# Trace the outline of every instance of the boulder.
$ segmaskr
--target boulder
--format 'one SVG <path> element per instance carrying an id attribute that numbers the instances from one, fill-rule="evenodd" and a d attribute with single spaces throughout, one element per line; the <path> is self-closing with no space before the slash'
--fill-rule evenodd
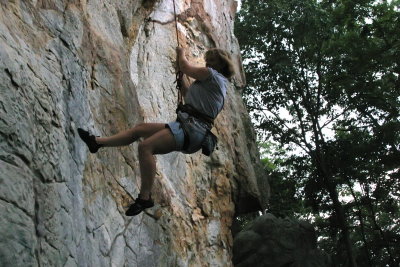
<path id="1" fill-rule="evenodd" d="M 233 251 L 233 262 L 235 267 L 326 267 L 331 266 L 330 256 L 317 248 L 317 240 L 315 231 L 312 225 L 308 222 L 287 218 L 277 218 L 271 214 L 267 214 L 257 218 L 248 224 L 243 231 L 239 232 L 235 237 Z"/>

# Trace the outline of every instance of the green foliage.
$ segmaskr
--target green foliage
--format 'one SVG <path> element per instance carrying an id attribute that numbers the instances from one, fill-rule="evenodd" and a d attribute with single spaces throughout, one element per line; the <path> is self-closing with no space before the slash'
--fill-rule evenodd
<path id="1" fill-rule="evenodd" d="M 270 177 L 272 192 L 270 211 L 280 216 L 307 216 L 312 214 L 321 236 L 320 246 L 334 253 L 337 266 L 395 266 L 400 264 L 400 250 L 397 245 L 400 241 L 399 219 L 400 179 L 400 121 L 400 20 L 399 1 L 372 1 L 366 0 L 342 1 L 288 0 L 251 1 L 244 1 L 236 22 L 235 33 L 241 45 L 248 84 L 243 95 L 261 133 L 264 153 L 263 163 Z"/>
<path id="2" fill-rule="evenodd" d="M 287 157 L 285 150 L 281 149 L 275 144 L 271 142 L 259 144 L 263 166 L 269 178 L 270 187 L 274 189 L 271 193 L 268 210 L 268 212 L 272 213 L 276 216 L 281 217 L 292 217 L 297 214 L 299 216 L 310 212 L 301 198 L 298 193 L 298 188 L 302 187 L 300 179 L 295 179 L 294 176 L 301 176 L 301 168 L 296 168 L 298 161 L 297 157 Z"/>

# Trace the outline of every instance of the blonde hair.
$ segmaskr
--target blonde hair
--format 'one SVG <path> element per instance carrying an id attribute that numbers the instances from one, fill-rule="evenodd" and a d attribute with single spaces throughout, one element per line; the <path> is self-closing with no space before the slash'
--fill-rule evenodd
<path id="1" fill-rule="evenodd" d="M 210 68 L 211 67 L 222 74 L 227 78 L 229 78 L 233 76 L 235 72 L 234 70 L 234 66 L 230 55 L 227 51 L 221 49 L 215 48 L 213 48 L 208 50 L 205 54 L 205 58 L 206 62 L 211 58 L 213 58 L 217 59 L 218 64 L 210 64 Z"/>

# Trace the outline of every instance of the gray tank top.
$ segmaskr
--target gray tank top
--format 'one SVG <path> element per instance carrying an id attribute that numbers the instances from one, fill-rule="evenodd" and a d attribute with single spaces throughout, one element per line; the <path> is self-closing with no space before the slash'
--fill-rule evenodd
<path id="1" fill-rule="evenodd" d="M 224 76 L 212 68 L 208 68 L 210 74 L 208 78 L 202 81 L 197 80 L 191 84 L 185 97 L 185 103 L 193 106 L 196 110 L 213 118 L 216 118 L 218 114 L 222 109 L 224 104 L 224 99 L 226 95 L 226 83 L 229 81 Z"/>

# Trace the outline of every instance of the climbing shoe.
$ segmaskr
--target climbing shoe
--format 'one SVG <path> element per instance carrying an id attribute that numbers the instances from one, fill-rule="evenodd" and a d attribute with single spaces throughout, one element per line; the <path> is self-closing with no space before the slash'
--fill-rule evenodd
<path id="1" fill-rule="evenodd" d="M 126 216 L 133 216 L 137 215 L 144 210 L 148 208 L 150 208 L 154 206 L 154 203 L 152 199 L 146 200 L 141 199 L 138 197 L 135 201 L 129 208 L 125 213 Z"/>
<path id="2" fill-rule="evenodd" d="M 104 146 L 102 145 L 97 143 L 94 135 L 90 135 L 89 132 L 84 130 L 80 128 L 78 128 L 78 133 L 81 139 L 85 142 L 88 147 L 90 152 L 92 153 L 96 153 L 100 147 Z"/>

